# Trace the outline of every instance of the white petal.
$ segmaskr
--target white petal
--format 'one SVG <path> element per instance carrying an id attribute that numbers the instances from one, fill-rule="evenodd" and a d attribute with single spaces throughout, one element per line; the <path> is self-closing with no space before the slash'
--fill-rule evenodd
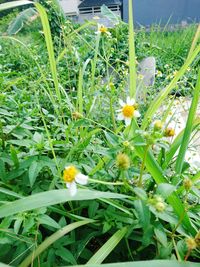
<path id="1" fill-rule="evenodd" d="M 70 188 L 71 184 L 72 183 L 66 182 L 66 187 L 69 188 Z"/>
<path id="2" fill-rule="evenodd" d="M 134 117 L 136 117 L 136 118 L 141 116 L 139 112 L 140 111 L 135 110 L 134 113 Z"/>
<path id="3" fill-rule="evenodd" d="M 118 113 L 117 119 L 120 120 L 124 120 L 125 119 L 123 114 L 121 112 L 119 115 Z"/>
<path id="4" fill-rule="evenodd" d="M 70 168 L 70 166 L 66 166 L 65 169 L 66 170 Z"/>
<path id="5" fill-rule="evenodd" d="M 127 100 L 127 104 L 131 106 L 135 104 L 135 101 L 132 97 L 131 99 L 128 95 Z"/>
<path id="6" fill-rule="evenodd" d="M 71 182 L 73 183 L 70 183 L 69 187 L 69 191 L 71 196 L 75 196 L 77 192 L 77 186 L 75 182 Z"/>
<path id="7" fill-rule="evenodd" d="M 84 175 L 85 174 L 78 173 L 75 178 L 76 182 L 82 185 L 86 185 L 88 181 L 88 176 Z"/>
<path id="8" fill-rule="evenodd" d="M 125 122 L 126 126 L 129 126 L 131 124 L 131 120 L 133 119 L 129 118 L 125 118 Z"/>
<path id="9" fill-rule="evenodd" d="M 125 105 L 125 104 L 120 98 L 119 103 L 123 108 Z"/>

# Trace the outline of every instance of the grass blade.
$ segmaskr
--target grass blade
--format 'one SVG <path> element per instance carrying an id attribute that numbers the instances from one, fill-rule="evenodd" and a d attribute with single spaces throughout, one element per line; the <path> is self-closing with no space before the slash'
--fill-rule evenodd
<path id="1" fill-rule="evenodd" d="M 32 1 L 28 1 L 28 0 L 26 1 L 15 1 L 2 4 L 0 4 L 0 11 L 1 11 L 12 8 L 18 7 L 23 5 L 32 4 L 34 3 Z"/>
<path id="2" fill-rule="evenodd" d="M 59 230 L 55 233 L 50 236 L 37 247 L 35 251 L 28 256 L 19 266 L 20 267 L 28 267 L 34 260 L 37 257 L 51 245 L 59 239 L 68 233 L 77 228 L 86 224 L 94 222 L 93 220 L 89 220 L 88 218 L 88 220 L 76 222 L 66 226 Z"/>
<path id="3" fill-rule="evenodd" d="M 142 267 L 146 266 L 151 267 L 198 267 L 199 265 L 199 263 L 187 262 L 180 262 L 172 260 L 151 260 L 149 261 L 139 261 L 119 263 L 114 263 L 104 264 L 103 267 Z M 78 265 L 73 267 L 102 267 L 102 265 L 98 264 L 90 264 L 88 265 Z"/>
<path id="4" fill-rule="evenodd" d="M 56 94 L 58 99 L 59 103 L 61 103 L 61 97 L 59 87 L 58 79 L 57 74 L 57 70 L 55 57 L 54 52 L 52 39 L 49 22 L 48 19 L 47 14 L 44 8 L 38 3 L 34 3 L 34 4 L 38 11 L 39 12 L 42 24 L 45 37 L 46 44 L 48 52 L 50 66 L 53 79 L 55 87 Z"/>
<path id="5" fill-rule="evenodd" d="M 185 154 L 189 143 L 191 133 L 192 133 L 193 124 L 195 116 L 197 109 L 199 97 L 200 89 L 200 68 L 199 70 L 196 87 L 195 87 L 193 99 L 191 104 L 185 130 L 184 132 L 182 141 L 179 153 L 177 159 L 176 163 L 175 168 L 176 173 L 179 174 L 182 172 L 182 168 L 183 168 Z"/>
<path id="6" fill-rule="evenodd" d="M 88 264 L 101 264 L 112 251 L 117 245 L 125 235 L 127 231 L 127 228 L 125 227 L 120 230 L 119 230 L 114 234 L 112 236 L 101 248 L 97 251 L 87 263 Z"/>
<path id="7" fill-rule="evenodd" d="M 197 44 L 199 39 L 200 39 L 200 24 L 199 24 L 193 40 L 190 50 L 188 54 L 188 58 L 190 58 L 191 55 L 195 48 Z"/>
<path id="8" fill-rule="evenodd" d="M 100 198 L 117 198 L 121 199 L 127 197 L 124 195 L 106 192 L 95 191 L 89 190 L 79 189 L 77 194 L 73 197 L 70 195 L 67 189 L 61 189 L 59 190 L 52 190 L 45 192 L 35 194 L 9 203 L 5 204 L 0 207 L 0 218 L 1 218 L 12 215 L 18 213 L 43 207 L 45 207 L 61 203 L 64 203 L 68 201 L 85 200 L 90 200 Z"/>

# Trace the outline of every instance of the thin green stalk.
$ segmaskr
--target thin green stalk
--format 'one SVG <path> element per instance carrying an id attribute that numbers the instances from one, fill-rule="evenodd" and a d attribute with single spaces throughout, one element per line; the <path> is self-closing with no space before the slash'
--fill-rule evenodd
<path id="1" fill-rule="evenodd" d="M 96 42 L 95 49 L 94 53 L 95 52 L 92 66 L 92 70 L 91 85 L 91 95 L 93 95 L 94 91 L 95 82 L 95 78 L 96 68 L 98 55 L 100 40 L 101 36 L 100 32 L 98 35 L 97 33 Z"/>
<path id="2" fill-rule="evenodd" d="M 133 1 L 131 0 L 129 0 L 129 63 L 130 81 L 130 96 L 131 98 L 135 98 L 136 94 L 136 67 L 135 50 L 135 46 L 134 29 L 133 11 Z"/>
<path id="3" fill-rule="evenodd" d="M 144 157 L 142 161 L 141 169 L 140 170 L 140 174 L 138 182 L 138 187 L 142 187 L 142 180 L 143 174 L 145 167 L 146 160 L 149 147 L 149 145 L 146 145 L 146 147 L 144 151 Z"/>
<path id="4" fill-rule="evenodd" d="M 46 132 L 48 138 L 49 144 L 50 145 L 53 156 L 58 172 L 59 177 L 63 176 L 61 174 L 61 172 L 57 159 L 54 149 L 52 142 L 51 136 L 46 123 L 45 118 L 41 110 L 41 108 L 39 104 L 39 103 L 38 101 L 39 109 L 41 116 Z M 49 190 L 53 189 L 55 186 L 55 182 L 57 178 L 58 177 L 54 177 L 54 178 L 51 183 L 49 187 Z"/>

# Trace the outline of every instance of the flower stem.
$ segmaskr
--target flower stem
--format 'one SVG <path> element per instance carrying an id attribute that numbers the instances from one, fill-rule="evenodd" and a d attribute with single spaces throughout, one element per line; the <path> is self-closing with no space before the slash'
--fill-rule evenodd
<path id="1" fill-rule="evenodd" d="M 139 180 L 138 183 L 138 187 L 142 187 L 142 178 L 145 167 L 145 164 L 148 151 L 149 147 L 149 145 L 147 145 L 145 151 L 144 152 L 144 156 L 141 167 L 140 172 Z"/>

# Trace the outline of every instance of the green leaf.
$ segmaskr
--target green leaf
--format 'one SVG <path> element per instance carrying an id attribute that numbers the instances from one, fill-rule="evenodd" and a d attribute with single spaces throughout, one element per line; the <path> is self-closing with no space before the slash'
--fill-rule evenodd
<path id="1" fill-rule="evenodd" d="M 159 184 L 157 188 L 156 193 L 162 195 L 163 198 L 166 198 L 170 196 L 176 189 L 177 188 L 173 185 L 166 183 L 163 183 Z"/>
<path id="2" fill-rule="evenodd" d="M 113 263 L 101 265 L 99 264 L 94 264 L 78 265 L 73 267 L 76 267 L 115 267 L 145 267 L 143 266 L 152 267 L 198 267 L 199 265 L 199 263 L 187 262 L 180 262 L 172 260 L 152 260 L 148 261 L 139 261 L 120 263 Z"/>
<path id="3" fill-rule="evenodd" d="M 144 201 L 140 200 L 135 200 L 134 202 L 134 206 L 138 214 L 138 219 L 144 231 L 149 227 L 150 221 L 150 213 L 149 208 Z"/>
<path id="4" fill-rule="evenodd" d="M 160 228 L 154 228 L 154 232 L 159 242 L 165 247 L 167 247 L 168 243 L 167 242 L 167 237 L 166 233 L 165 233 L 163 228 L 159 227 Z"/>
<path id="5" fill-rule="evenodd" d="M 72 197 L 67 189 L 61 189 L 59 190 L 52 190 L 45 192 L 39 193 L 11 202 L 1 206 L 0 209 L 0 218 L 1 218 L 25 211 L 32 210 L 43 207 L 45 207 L 61 203 L 64 203 L 68 201 L 87 200 L 95 199 L 100 198 L 117 198 L 121 199 L 127 197 L 124 195 L 106 192 L 102 192 L 89 190 L 79 189 L 76 195 Z"/>
<path id="6" fill-rule="evenodd" d="M 61 247 L 54 253 L 63 259 L 64 261 L 68 262 L 73 265 L 77 264 L 77 263 L 72 253 L 67 249 L 63 247 Z"/>
<path id="7" fill-rule="evenodd" d="M 44 165 L 40 166 L 42 165 L 37 161 L 33 161 L 31 165 L 30 164 L 29 173 L 29 179 L 31 187 L 32 187 L 35 182 L 36 179 L 39 173 L 43 166 Z"/>
<path id="8" fill-rule="evenodd" d="M 0 177 L 2 181 L 6 181 L 6 177 L 5 164 L 3 161 L 3 160 L 0 159 Z"/>
<path id="9" fill-rule="evenodd" d="M 43 214 L 39 216 L 38 221 L 40 224 L 48 225 L 49 226 L 54 228 L 59 229 L 61 228 L 59 224 L 54 220 L 52 218 L 45 214 Z"/>
<path id="10" fill-rule="evenodd" d="M 112 236 L 90 259 L 87 263 L 90 267 L 90 264 L 99 264 L 103 262 L 106 258 L 118 244 L 125 235 L 127 231 L 127 228 L 125 227 L 120 230 L 119 230 L 114 234 Z"/>
<path id="11" fill-rule="evenodd" d="M 31 4 L 33 3 L 30 1 L 12 1 L 14 2 L 3 3 L 5 4 L 0 4 L 0 11 L 2 11 L 8 9 L 13 8 L 24 5 Z"/>
<path id="12" fill-rule="evenodd" d="M 17 154 L 17 152 L 13 146 L 12 145 L 10 146 L 11 158 L 13 162 L 15 167 L 18 168 L 19 166 L 19 162 Z"/>

